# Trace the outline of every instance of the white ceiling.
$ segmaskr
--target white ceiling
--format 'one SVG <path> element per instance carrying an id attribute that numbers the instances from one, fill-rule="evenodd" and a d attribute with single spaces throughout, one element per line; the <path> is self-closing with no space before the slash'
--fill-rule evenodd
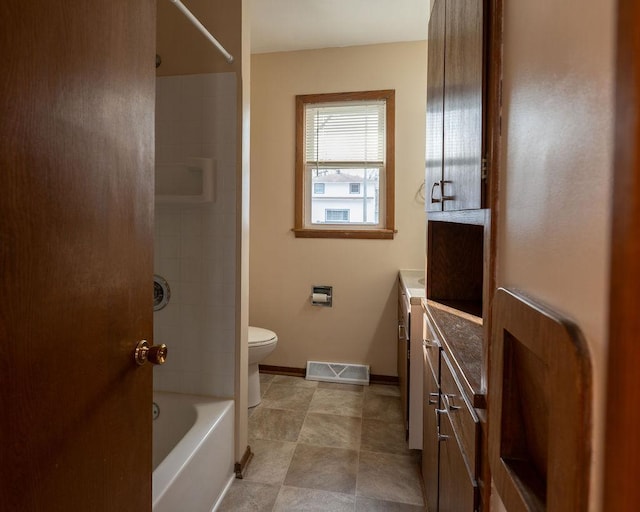
<path id="1" fill-rule="evenodd" d="M 406 41 L 426 40 L 428 16 L 430 0 L 252 0 L 251 27 L 251 53 L 261 53 L 359 45 Z"/>

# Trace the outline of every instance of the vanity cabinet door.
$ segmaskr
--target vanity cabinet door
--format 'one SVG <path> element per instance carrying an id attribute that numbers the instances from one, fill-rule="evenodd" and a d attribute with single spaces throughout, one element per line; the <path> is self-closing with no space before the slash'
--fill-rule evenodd
<path id="1" fill-rule="evenodd" d="M 401 397 L 401 401 L 405 431 L 405 439 L 408 435 L 409 413 L 408 407 L 409 393 L 408 384 L 409 386 L 409 341 L 408 337 L 409 327 L 409 317 L 405 305 L 404 295 L 401 292 L 398 303 L 398 331 L 397 354 L 397 370 Z"/>
<path id="2" fill-rule="evenodd" d="M 465 454 L 462 447 L 458 442 L 448 413 L 440 414 L 440 424 L 439 428 L 440 438 L 440 451 L 439 455 L 440 463 L 438 512 L 472 512 L 476 510 L 477 487 L 475 481 L 469 474 L 465 460 Z"/>
<path id="3" fill-rule="evenodd" d="M 427 508 L 428 512 L 436 512 L 438 508 L 439 459 L 438 422 L 437 411 L 440 407 L 440 395 L 439 386 L 435 376 L 436 372 L 431 356 L 426 347 L 423 348 L 424 371 L 423 436 L 422 471 L 426 497 Z M 434 363 L 439 366 L 439 362 Z"/>
<path id="4" fill-rule="evenodd" d="M 477 504 L 477 480 L 479 433 L 479 421 L 474 411 L 464 398 L 458 379 L 447 354 L 442 351 L 441 355 L 440 410 L 439 426 L 440 438 L 440 465 L 439 512 L 473 512 Z"/>

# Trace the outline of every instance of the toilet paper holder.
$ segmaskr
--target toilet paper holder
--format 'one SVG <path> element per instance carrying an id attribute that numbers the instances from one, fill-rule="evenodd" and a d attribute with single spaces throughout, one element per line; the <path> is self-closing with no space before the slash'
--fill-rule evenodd
<path id="1" fill-rule="evenodd" d="M 332 301 L 333 295 L 332 290 L 332 286 L 317 286 L 313 285 L 312 288 L 311 301 L 312 305 L 317 306 L 332 307 Z"/>

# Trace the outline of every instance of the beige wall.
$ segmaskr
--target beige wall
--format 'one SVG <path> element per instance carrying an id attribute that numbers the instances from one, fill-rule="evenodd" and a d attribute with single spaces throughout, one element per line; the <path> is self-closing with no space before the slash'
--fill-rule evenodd
<path id="1" fill-rule="evenodd" d="M 279 336 L 278 346 L 264 364 L 303 368 L 308 360 L 346 362 L 370 364 L 372 373 L 396 376 L 397 296 L 396 278 L 399 268 L 424 268 L 424 205 L 415 197 L 424 179 L 425 130 L 426 42 L 416 42 L 294 52 L 253 55 L 251 75 L 251 180 L 250 323 L 274 330 Z M 350 240 L 296 239 L 291 231 L 294 217 L 294 95 L 302 94 L 355 91 L 378 89 L 396 89 L 396 225 L 398 232 L 394 240 Z M 313 284 L 334 286 L 333 308 L 311 307 L 309 298 Z"/>
<path id="2" fill-rule="evenodd" d="M 607 328 L 610 185 L 612 174 L 614 27 L 614 0 L 586 0 L 580 3 L 554 0 L 528 0 L 519 2 L 505 2 L 504 78 L 503 91 L 504 107 L 503 128 L 504 144 L 499 238 L 498 285 L 524 290 L 574 319 L 583 331 L 593 358 L 594 386 L 594 443 L 591 510 L 600 510 L 605 376 L 607 344 Z"/>

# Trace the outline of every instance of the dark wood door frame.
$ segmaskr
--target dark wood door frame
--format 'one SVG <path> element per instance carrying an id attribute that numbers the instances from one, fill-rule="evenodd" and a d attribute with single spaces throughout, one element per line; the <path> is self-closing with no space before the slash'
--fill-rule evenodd
<path id="1" fill-rule="evenodd" d="M 498 261 L 498 253 L 497 249 L 500 183 L 499 179 L 502 147 L 501 132 L 502 96 L 503 14 L 503 0 L 486 0 L 485 5 L 486 14 L 485 21 L 486 47 L 485 58 L 485 92 L 483 143 L 483 151 L 487 166 L 486 201 L 489 207 L 485 212 L 483 291 L 484 345 L 483 350 L 483 387 L 486 391 L 490 376 L 489 367 L 491 348 L 490 342 L 492 327 L 493 301 L 496 290 Z M 485 417 L 481 417 L 482 432 L 481 447 L 481 501 L 486 510 L 490 509 L 491 481 L 491 473 L 488 454 L 489 446 L 488 432 L 491 412 L 488 407 Z"/>
<path id="2" fill-rule="evenodd" d="M 637 482 L 637 476 L 640 471 L 640 383 L 637 375 L 640 364 L 640 33 L 637 28 L 640 21 L 640 7 L 635 0 L 619 0 L 617 6 L 617 38 L 615 128 L 612 213 L 609 335 L 609 346 L 604 480 L 604 501 L 606 509 L 618 511 L 636 510 L 640 501 L 640 487 Z"/>

